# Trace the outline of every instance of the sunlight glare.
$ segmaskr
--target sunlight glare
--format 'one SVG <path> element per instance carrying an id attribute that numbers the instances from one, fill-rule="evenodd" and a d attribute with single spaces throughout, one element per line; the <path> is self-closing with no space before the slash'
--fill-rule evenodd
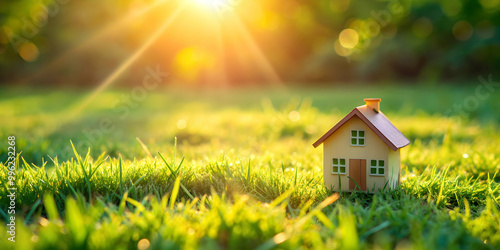
<path id="1" fill-rule="evenodd" d="M 283 81 L 269 61 L 264 53 L 258 45 L 254 39 L 245 25 L 238 16 L 234 15 L 232 20 L 235 25 L 235 32 L 240 35 L 242 39 L 244 44 L 252 53 L 254 60 L 263 71 L 264 74 L 269 82 L 277 87 L 284 87 Z"/>
<path id="2" fill-rule="evenodd" d="M 219 8 L 222 6 L 227 5 L 227 4 L 226 0 L 194 0 L 195 3 L 202 6 L 207 7 L 215 8 Z"/>
<path id="3" fill-rule="evenodd" d="M 87 97 L 81 101 L 74 104 L 74 106 L 70 106 L 66 112 L 72 115 L 67 115 L 66 119 L 71 120 L 83 110 L 86 106 L 92 102 L 92 100 L 112 83 L 140 57 L 159 37 L 163 34 L 165 29 L 170 26 L 177 17 L 182 10 L 183 10 L 184 6 L 179 6 L 169 18 L 167 18 L 161 26 L 128 58 L 123 62 L 109 75 L 104 79 L 92 93 Z"/>
<path id="4" fill-rule="evenodd" d="M 19 82 L 28 82 L 32 81 L 40 76 L 48 73 L 52 73 L 54 69 L 66 64 L 80 54 L 87 52 L 91 48 L 104 41 L 106 37 L 115 31 L 128 27 L 130 23 L 166 1 L 168 0 L 157 0 L 151 5 L 138 9 L 125 15 L 119 20 L 117 20 L 108 24 L 92 35 L 88 38 L 84 40 L 76 46 L 72 48 L 65 52 L 61 55 L 47 63 L 39 70 L 23 79 Z"/>

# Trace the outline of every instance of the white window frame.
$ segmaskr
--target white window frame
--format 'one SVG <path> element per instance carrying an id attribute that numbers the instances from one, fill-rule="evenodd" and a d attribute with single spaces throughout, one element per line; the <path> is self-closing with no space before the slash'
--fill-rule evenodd
<path id="1" fill-rule="evenodd" d="M 370 160 L 370 175 L 375 176 L 385 176 L 385 172 L 386 173 L 385 169 L 386 163 L 385 165 L 385 160 L 377 160 L 374 159 Z M 375 174 L 372 173 L 372 169 L 375 169 Z M 384 171 L 383 172 L 381 175 L 380 170 Z M 374 163 L 375 161 L 375 165 Z"/>
<path id="2" fill-rule="evenodd" d="M 365 146 L 366 142 L 365 135 L 365 131 L 363 130 L 351 130 L 350 137 L 350 145 L 353 146 Z M 356 141 L 356 143 L 354 145 L 352 139 L 355 139 Z M 356 136 L 353 136 L 353 132 L 356 132 Z M 363 132 L 363 136 L 360 136 L 360 132 Z M 363 144 L 360 144 L 360 140 L 363 140 Z"/>
<path id="3" fill-rule="evenodd" d="M 347 171 L 346 163 L 346 159 L 342 158 L 333 158 L 332 161 L 332 174 L 343 174 L 345 175 Z M 337 172 L 334 171 L 334 168 L 337 167 Z M 341 168 L 344 168 L 344 172 L 341 172 Z M 335 160 L 337 160 L 337 164 L 335 164 Z M 344 164 L 341 163 L 341 161 L 344 161 Z"/>

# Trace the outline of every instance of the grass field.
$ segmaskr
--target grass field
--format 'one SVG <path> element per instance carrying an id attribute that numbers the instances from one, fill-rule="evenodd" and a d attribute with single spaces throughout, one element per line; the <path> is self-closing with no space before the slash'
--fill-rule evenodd
<path id="1" fill-rule="evenodd" d="M 374 248 L 381 249 L 500 249 L 500 163 L 499 154 L 500 90 L 495 89 L 483 98 L 477 99 L 475 87 L 421 87 L 388 85 L 384 86 L 357 86 L 333 89 L 190 91 L 167 89 L 146 92 L 139 98 L 133 90 L 106 91 L 91 99 L 77 90 L 42 90 L 0 89 L 0 159 L 2 163 L 0 174 L 1 249 L 161 249 L 166 248 L 181 249 L 205 248 L 210 249 L 290 249 L 295 248 L 340 249 Z M 361 192 L 334 194 L 324 187 L 322 176 L 322 148 L 312 148 L 313 142 L 356 106 L 363 105 L 364 97 L 380 97 L 382 110 L 412 143 L 401 151 L 403 185 L 395 190 L 386 190 L 374 195 Z M 7 240 L 8 201 L 7 136 L 16 136 L 17 163 L 16 186 L 16 243 Z M 470 109 L 452 109 L 465 103 Z M 478 103 L 466 103 L 475 97 Z"/>

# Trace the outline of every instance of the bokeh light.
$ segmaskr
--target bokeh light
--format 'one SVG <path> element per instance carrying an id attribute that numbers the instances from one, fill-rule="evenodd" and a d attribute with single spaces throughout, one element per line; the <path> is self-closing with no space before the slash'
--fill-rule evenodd
<path id="1" fill-rule="evenodd" d="M 433 25 L 430 19 L 426 17 L 422 17 L 418 19 L 413 23 L 413 32 L 417 37 L 424 38 L 428 36 L 432 33 L 433 27 Z"/>
<path id="2" fill-rule="evenodd" d="M 500 0 L 479 0 L 480 3 L 486 11 L 492 11 L 496 9 L 500 6 Z"/>
<path id="3" fill-rule="evenodd" d="M 355 30 L 351 29 L 344 29 L 339 35 L 339 41 L 341 45 L 345 48 L 350 49 L 354 48 L 358 43 L 359 42 L 359 38 L 358 34 Z"/>
<path id="4" fill-rule="evenodd" d="M 334 44 L 334 49 L 337 55 L 344 57 L 347 57 L 351 55 L 352 53 L 352 49 L 348 49 L 344 47 L 340 44 L 339 40 L 336 40 Z"/>
<path id="5" fill-rule="evenodd" d="M 468 40 L 472 35 L 473 31 L 473 27 L 472 26 L 468 21 L 463 20 L 461 21 L 456 22 L 452 29 L 452 32 L 454 36 L 457 40 L 464 41 Z"/>
<path id="6" fill-rule="evenodd" d="M 143 239 L 142 239 L 138 242 L 137 247 L 140 250 L 145 250 L 149 248 L 150 244 L 149 240 L 145 238 Z"/>
<path id="7" fill-rule="evenodd" d="M 500 0 L 479 0 L 473 3 L 461 1 L 421 1 L 404 3 L 392 2 L 364 2 L 348 0 L 306 1 L 293 0 L 284 2 L 260 0 L 250 1 L 233 0 L 143 1 L 132 0 L 104 2 L 98 4 L 79 1 L 65 7 L 55 14 L 51 4 L 37 4 L 32 0 L 17 12 L 14 4 L 6 2 L 6 6 L 13 5 L 0 24 L 0 54 L 6 59 L 0 62 L 2 75 L 7 75 L 6 80 L 29 82 L 33 79 L 45 83 L 97 86 L 119 62 L 124 62 L 154 34 L 165 20 L 182 8 L 176 18 L 126 71 L 118 72 L 125 85 L 133 86 L 141 81 L 142 75 L 136 74 L 151 64 L 159 64 L 170 73 L 170 81 L 164 85 L 195 87 L 223 88 L 237 86 L 269 84 L 277 79 L 285 83 L 295 80 L 329 82 L 366 79 L 374 80 L 413 77 L 423 78 L 430 74 L 437 78 L 449 78 L 453 76 L 475 76 L 492 72 L 498 67 L 498 54 L 484 52 L 497 44 L 499 29 Z M 412 52 L 425 47 L 429 55 L 447 53 L 461 65 L 438 62 L 427 56 Z M 399 61 L 416 62 L 420 65 L 391 66 Z M 332 74 L 331 67 L 342 69 Z M 380 64 L 373 63 L 370 58 L 376 59 Z M 338 55 L 350 59 L 339 60 Z"/>
<path id="8" fill-rule="evenodd" d="M 364 28 L 365 34 L 366 32 L 369 37 L 375 37 L 379 35 L 380 31 L 380 25 L 375 20 L 371 19 L 364 24 Z"/>
<path id="9" fill-rule="evenodd" d="M 495 27 L 491 22 L 487 20 L 485 20 L 478 22 L 476 25 L 476 32 L 479 37 L 483 39 L 487 39 L 492 38 L 495 34 Z"/>
<path id="10" fill-rule="evenodd" d="M 450 17 L 455 16 L 459 14 L 462 8 L 462 3 L 459 1 L 443 1 L 441 5 L 442 10 L 444 14 Z"/>
<path id="11" fill-rule="evenodd" d="M 182 129 L 186 128 L 187 124 L 185 120 L 184 119 L 180 119 L 179 121 L 178 119 L 176 126 L 177 124 L 177 128 L 182 130 Z"/>
<path id="12" fill-rule="evenodd" d="M 25 42 L 20 45 L 18 49 L 19 50 L 19 54 L 24 60 L 28 62 L 32 62 L 36 60 L 37 59 L 39 55 L 39 51 L 36 45 L 30 42 Z"/>
<path id="13" fill-rule="evenodd" d="M 294 110 L 295 111 L 291 111 L 289 114 L 289 117 L 290 121 L 295 122 L 299 121 L 300 119 L 300 114 L 299 112 Z"/>

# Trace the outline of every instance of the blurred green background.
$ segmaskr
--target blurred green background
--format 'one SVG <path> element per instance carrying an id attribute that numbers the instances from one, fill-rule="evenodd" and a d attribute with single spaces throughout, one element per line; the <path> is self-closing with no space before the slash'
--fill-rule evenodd
<path id="1" fill-rule="evenodd" d="M 408 0 L 380 1 L 337 0 L 306 1 L 302 0 L 279 1 L 275 0 L 228 0 L 224 1 L 190 0 L 185 1 L 135 0 L 88 1 L 62 0 L 13 0 L 0 2 L 0 84 L 83 86 L 96 86 L 150 40 L 150 44 L 119 75 L 118 85 L 133 86 L 142 83 L 145 67 L 159 65 L 162 70 L 170 73 L 167 85 L 178 85 L 207 88 L 249 85 L 338 84 L 352 82 L 391 82 L 421 84 L 477 84 L 477 76 L 494 74 L 500 65 L 500 0 L 458 0 L 454 1 Z M 165 21 L 170 19 L 171 23 L 162 28 Z"/>

